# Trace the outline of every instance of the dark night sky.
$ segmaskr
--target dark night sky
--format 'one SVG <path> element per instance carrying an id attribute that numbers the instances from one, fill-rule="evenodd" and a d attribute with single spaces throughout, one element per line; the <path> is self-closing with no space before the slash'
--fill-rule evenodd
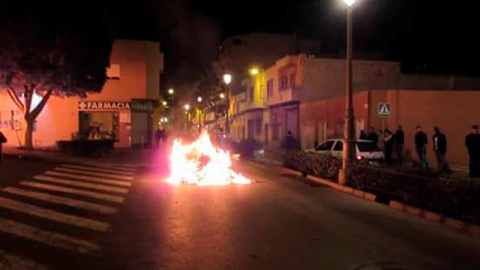
<path id="1" fill-rule="evenodd" d="M 183 82 L 197 79 L 202 69 L 208 66 L 214 56 L 221 40 L 230 35 L 253 32 L 268 32 L 291 33 L 296 32 L 301 36 L 320 39 L 326 52 L 336 52 L 343 50 L 345 41 L 345 8 L 342 0 L 293 0 L 265 1 L 253 0 L 231 1 L 183 0 L 125 0 L 124 5 L 120 7 L 119 19 L 120 37 L 156 40 L 160 41 L 166 57 L 165 84 L 163 88 Z M 425 0 L 358 0 L 355 12 L 354 29 L 354 50 L 379 51 L 386 53 L 387 59 L 403 61 L 408 68 L 414 64 L 432 72 L 479 73 L 475 64 L 480 60 L 478 35 L 475 8 L 458 2 Z"/>

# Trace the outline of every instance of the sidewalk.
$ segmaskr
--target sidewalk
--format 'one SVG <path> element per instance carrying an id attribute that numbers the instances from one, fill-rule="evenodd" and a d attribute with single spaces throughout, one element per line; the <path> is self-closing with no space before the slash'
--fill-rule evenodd
<path id="1" fill-rule="evenodd" d="M 65 163 L 76 163 L 88 165 L 96 164 L 100 163 L 105 164 L 113 164 L 127 166 L 144 166 L 149 167 L 154 166 L 156 162 L 161 162 L 165 158 L 164 151 L 153 149 L 115 149 L 109 154 L 99 157 L 79 157 L 55 151 L 41 150 L 29 150 L 5 147 L 3 150 L 3 154 L 5 158 L 12 157 L 17 158 Z"/>

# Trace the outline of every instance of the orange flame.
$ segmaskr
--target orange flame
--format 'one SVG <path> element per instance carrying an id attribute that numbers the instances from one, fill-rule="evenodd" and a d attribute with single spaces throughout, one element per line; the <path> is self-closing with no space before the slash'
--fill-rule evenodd
<path id="1" fill-rule="evenodd" d="M 230 156 L 228 152 L 214 146 L 211 141 L 208 134 L 205 130 L 196 141 L 188 145 L 183 145 L 179 139 L 175 140 L 170 158 L 171 166 L 171 174 L 167 181 L 174 184 L 195 184 L 200 186 L 215 185 L 244 184 L 251 184 L 251 180 L 235 172 L 230 168 L 232 164 Z"/>

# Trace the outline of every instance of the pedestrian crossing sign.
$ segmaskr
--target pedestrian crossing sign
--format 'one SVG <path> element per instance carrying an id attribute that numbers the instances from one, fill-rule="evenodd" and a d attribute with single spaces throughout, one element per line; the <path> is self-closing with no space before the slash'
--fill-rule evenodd
<path id="1" fill-rule="evenodd" d="M 389 103 L 384 102 L 380 102 L 379 104 L 378 102 L 378 107 L 377 112 L 378 110 L 378 116 L 381 117 L 389 117 L 391 114 L 391 107 Z"/>

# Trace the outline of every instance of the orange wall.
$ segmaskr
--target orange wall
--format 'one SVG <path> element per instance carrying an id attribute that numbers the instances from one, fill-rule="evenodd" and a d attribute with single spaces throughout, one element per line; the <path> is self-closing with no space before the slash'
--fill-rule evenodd
<path id="1" fill-rule="evenodd" d="M 406 134 L 406 151 L 413 153 L 413 157 L 417 159 L 414 149 L 414 141 L 415 127 L 418 125 L 422 126 L 424 131 L 428 134 L 429 138 L 428 158 L 430 163 L 436 163 L 433 154 L 431 137 L 433 134 L 433 127 L 438 126 L 446 134 L 448 142 L 447 159 L 453 164 L 464 165 L 468 165 L 468 155 L 464 143 L 465 137 L 470 131 L 471 125 L 480 123 L 480 92 L 476 91 L 414 91 L 402 90 L 396 91 L 393 90 L 389 91 L 384 91 L 372 92 L 372 105 L 374 108 L 371 113 L 371 118 L 375 127 L 380 128 L 383 121 L 386 128 L 395 129 L 398 124 L 402 125 Z M 379 101 L 390 102 L 392 109 L 392 115 L 384 120 L 377 116 L 376 105 Z"/>
<path id="2" fill-rule="evenodd" d="M 120 80 L 107 80 L 101 93 L 97 94 L 92 94 L 83 100 L 77 97 L 65 98 L 51 97 L 44 109 L 37 119 L 36 131 L 34 133 L 34 146 L 39 147 L 54 147 L 58 140 L 71 140 L 72 134 L 77 132 L 79 127 L 79 117 L 78 102 L 81 100 L 114 101 L 130 101 L 134 98 L 143 98 L 158 99 L 159 95 L 159 76 L 163 69 L 163 56 L 160 51 L 158 43 L 139 41 L 117 40 L 114 44 L 112 53 L 110 59 L 110 64 L 120 64 Z M 2 114 L 6 114 L 13 110 L 18 110 L 7 94 L 0 94 L 0 108 Z M 2 130 L 9 140 L 8 145 L 13 146 L 19 145 L 15 132 L 8 128 Z M 118 146 L 123 147 L 128 146 L 128 136 L 123 136 L 126 134 L 120 134 L 122 141 Z M 121 119 L 126 119 L 130 122 L 130 111 L 119 111 Z M 24 143 L 25 122 L 23 125 L 23 129 L 17 132 L 20 138 L 20 144 Z M 130 132 L 126 127 L 124 123 L 120 123 L 120 133 Z M 155 59 L 158 63 L 153 63 L 151 59 Z M 2 122 L 6 115 L 2 115 Z M 154 125 L 159 122 L 154 120 Z"/>

